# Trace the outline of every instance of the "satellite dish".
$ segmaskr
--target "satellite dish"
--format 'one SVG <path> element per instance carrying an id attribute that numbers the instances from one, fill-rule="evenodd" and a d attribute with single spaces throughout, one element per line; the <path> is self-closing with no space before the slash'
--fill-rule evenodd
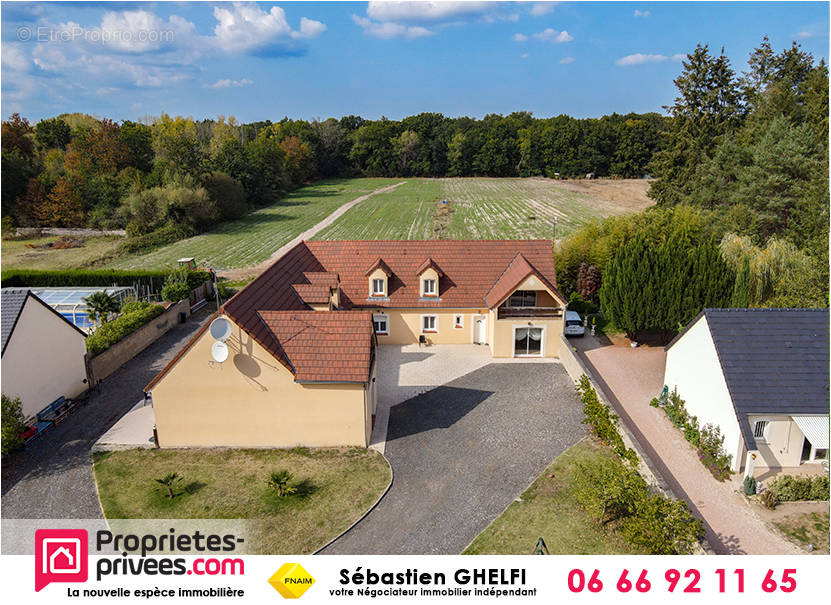
<path id="1" fill-rule="evenodd" d="M 223 342 L 229 338 L 232 332 L 232 325 L 230 321 L 223 317 L 219 317 L 210 324 L 209 330 L 211 335 L 215 340 Z"/>
<path id="2" fill-rule="evenodd" d="M 228 346 L 224 342 L 218 341 L 212 344 L 211 350 L 211 354 L 215 362 L 221 363 L 227 360 L 229 353 Z"/>

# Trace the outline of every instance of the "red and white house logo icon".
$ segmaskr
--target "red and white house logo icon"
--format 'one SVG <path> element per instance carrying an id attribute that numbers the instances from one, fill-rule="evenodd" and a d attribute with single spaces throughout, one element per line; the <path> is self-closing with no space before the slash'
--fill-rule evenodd
<path id="1" fill-rule="evenodd" d="M 44 529 L 35 531 L 35 590 L 39 591 L 52 582 L 85 582 L 87 578 L 87 572 L 88 538 L 86 530 L 70 529 Z"/>

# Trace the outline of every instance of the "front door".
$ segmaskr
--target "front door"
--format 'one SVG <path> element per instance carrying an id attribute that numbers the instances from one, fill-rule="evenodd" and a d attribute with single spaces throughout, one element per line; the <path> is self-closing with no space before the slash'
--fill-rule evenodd
<path id="1" fill-rule="evenodd" d="M 480 317 L 475 320 L 475 325 L 474 342 L 477 344 L 483 344 L 487 343 L 487 319 L 484 317 Z"/>
<path id="2" fill-rule="evenodd" d="M 514 335 L 515 339 L 514 346 L 514 357 L 522 357 L 526 356 L 537 357 L 541 356 L 543 329 L 531 327 L 523 327 L 515 329 Z"/>

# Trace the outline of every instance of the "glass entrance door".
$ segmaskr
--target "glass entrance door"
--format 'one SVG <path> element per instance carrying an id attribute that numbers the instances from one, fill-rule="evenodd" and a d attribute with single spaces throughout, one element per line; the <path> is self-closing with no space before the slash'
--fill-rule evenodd
<path id="1" fill-rule="evenodd" d="M 516 328 L 515 333 L 514 356 L 518 357 L 525 356 L 541 356 L 541 349 L 543 328 Z"/>

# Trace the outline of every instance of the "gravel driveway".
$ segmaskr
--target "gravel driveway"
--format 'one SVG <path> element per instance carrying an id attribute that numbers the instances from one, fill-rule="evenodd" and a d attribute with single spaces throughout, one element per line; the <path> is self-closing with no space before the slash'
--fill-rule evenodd
<path id="1" fill-rule="evenodd" d="M 184 324 L 179 324 L 133 359 L 102 382 L 97 391 L 90 394 L 88 402 L 46 435 L 28 451 L 14 453 L 2 461 L 2 515 L 4 519 L 96 519 L 102 516 L 97 496 L 90 460 L 90 449 L 94 442 L 143 397 L 143 388 L 184 345 L 207 319 L 210 312 L 203 309 Z"/>
<path id="2" fill-rule="evenodd" d="M 371 513 L 346 534 L 324 550 L 324 554 L 458 554 L 537 477 L 557 455 L 586 435 L 582 421 L 583 415 L 572 382 L 560 364 L 505 364 L 493 363 L 391 408 L 385 454 L 393 467 L 394 477 L 392 488 Z"/>

